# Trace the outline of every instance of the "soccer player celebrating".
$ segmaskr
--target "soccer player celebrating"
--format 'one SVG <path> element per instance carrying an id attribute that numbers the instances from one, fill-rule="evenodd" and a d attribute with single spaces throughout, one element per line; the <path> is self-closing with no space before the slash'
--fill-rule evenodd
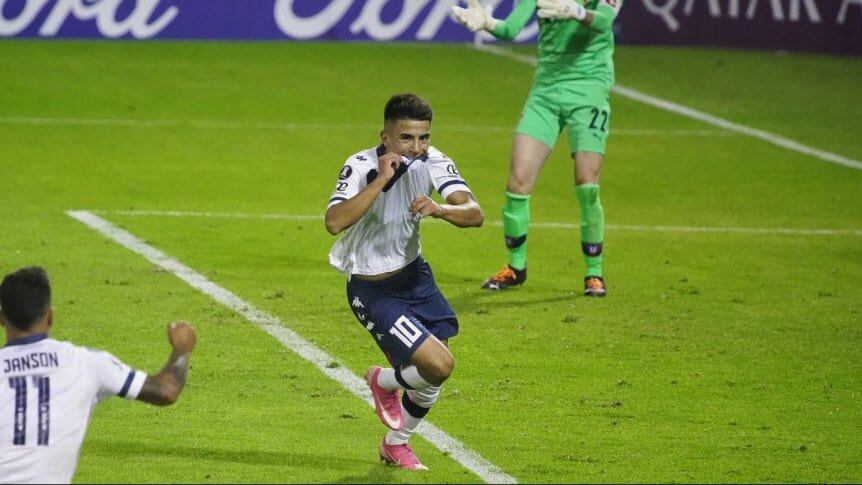
<path id="1" fill-rule="evenodd" d="M 50 284 L 45 271 L 32 266 L 7 275 L 0 285 L 0 319 L 7 335 L 6 345 L 0 351 L 0 483 L 70 483 L 76 468 L 79 452 L 94 405 L 112 396 L 143 401 L 157 405 L 169 405 L 177 400 L 185 384 L 190 354 L 196 343 L 196 336 L 192 327 L 182 322 L 169 324 L 168 338 L 173 350 L 164 369 L 157 375 L 149 376 L 124 364 L 108 353 L 53 340 L 48 335 L 53 323 Z"/>
<path id="2" fill-rule="evenodd" d="M 427 470 L 407 444 L 409 438 L 439 396 L 440 387 L 453 371 L 454 359 L 448 348 L 448 339 L 458 334 L 458 322 L 453 311 L 435 283 L 431 268 L 420 254 L 419 221 L 426 216 L 442 219 L 458 227 L 480 227 L 484 220 L 483 213 L 453 161 L 430 145 L 432 110 L 426 101 L 413 94 L 400 94 L 392 97 L 385 106 L 381 145 L 353 154 L 343 165 L 325 215 L 325 227 L 333 235 L 346 231 L 329 253 L 330 264 L 348 276 L 347 301 L 355 316 L 387 357 L 392 367 L 371 366 L 366 373 L 377 415 L 389 429 L 379 447 L 380 459 L 408 470 Z M 438 204 L 428 196 L 437 190 L 447 204 Z"/>
<path id="3" fill-rule="evenodd" d="M 581 207 L 581 243 L 587 270 L 584 282 L 586 296 L 604 296 L 606 292 L 602 266 L 604 234 L 604 214 L 599 193 L 599 174 L 603 162 L 610 118 L 609 93 L 614 82 L 612 25 L 623 0 L 522 0 L 508 18 L 501 20 L 493 18 L 489 8 L 483 9 L 477 0 L 468 0 L 467 8 L 453 7 L 454 17 L 473 32 L 484 30 L 502 40 L 513 40 L 537 9 L 540 27 L 538 61 L 533 84 L 514 138 L 503 215 L 504 236 L 509 253 L 509 264 L 483 283 L 483 289 L 499 290 L 524 284 L 527 276 L 527 235 L 530 222 L 530 196 L 542 167 L 565 126 L 569 128 L 568 140 L 575 167 L 575 195 Z"/>

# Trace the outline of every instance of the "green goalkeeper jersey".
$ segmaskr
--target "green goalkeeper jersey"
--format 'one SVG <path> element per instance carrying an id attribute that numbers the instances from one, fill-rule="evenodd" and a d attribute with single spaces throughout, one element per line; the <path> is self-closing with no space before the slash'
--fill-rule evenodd
<path id="1" fill-rule="evenodd" d="M 536 84 L 550 84 L 562 81 L 598 81 L 610 87 L 614 82 L 614 69 L 612 57 L 614 49 L 613 22 L 624 0 L 575 0 L 584 1 L 585 7 L 594 15 L 594 21 L 590 26 L 586 26 L 575 20 L 539 19 L 538 62 L 536 77 Z M 492 33 L 496 37 L 503 40 L 513 40 L 525 26 L 536 10 L 536 0 L 521 0 L 511 14 L 504 20 L 500 21 Z"/>

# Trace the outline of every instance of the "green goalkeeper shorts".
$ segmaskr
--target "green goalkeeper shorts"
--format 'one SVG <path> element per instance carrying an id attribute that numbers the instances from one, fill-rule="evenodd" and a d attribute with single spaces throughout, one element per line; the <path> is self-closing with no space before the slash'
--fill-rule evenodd
<path id="1" fill-rule="evenodd" d="M 521 119 L 516 131 L 532 137 L 553 148 L 564 127 L 568 126 L 569 147 L 572 153 L 583 152 L 594 152 L 604 155 L 610 124 L 609 87 L 602 83 L 592 82 L 562 81 L 554 83 L 538 83 L 534 84 L 526 101 Z"/>

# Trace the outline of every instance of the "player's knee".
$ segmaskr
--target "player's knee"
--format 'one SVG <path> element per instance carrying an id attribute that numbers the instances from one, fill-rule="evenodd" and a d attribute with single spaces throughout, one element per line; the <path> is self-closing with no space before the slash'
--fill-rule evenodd
<path id="1" fill-rule="evenodd" d="M 585 172 L 577 171 L 575 177 L 576 185 L 591 184 L 597 184 L 599 181 L 599 176 L 598 172 L 593 173 L 591 172 Z"/>
<path id="2" fill-rule="evenodd" d="M 528 179 L 524 177 L 521 177 L 516 174 L 512 173 L 509 178 L 507 185 L 507 191 L 511 193 L 522 195 L 528 195 L 532 189 L 532 185 Z"/>
<path id="3" fill-rule="evenodd" d="M 454 369 L 454 359 L 450 352 L 445 352 L 436 357 L 424 370 L 423 375 L 432 385 L 439 386 L 450 377 Z"/>

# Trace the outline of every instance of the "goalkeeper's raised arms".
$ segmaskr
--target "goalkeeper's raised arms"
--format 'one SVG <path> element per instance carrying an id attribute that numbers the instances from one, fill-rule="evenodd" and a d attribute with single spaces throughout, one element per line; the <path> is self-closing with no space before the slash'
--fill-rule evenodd
<path id="1" fill-rule="evenodd" d="M 548 19 L 573 19 L 579 21 L 585 20 L 587 12 L 584 6 L 580 4 L 575 0 L 538 0 L 537 5 L 538 9 L 537 13 L 538 17 Z"/>
<path id="2" fill-rule="evenodd" d="M 492 8 L 490 5 L 483 7 L 478 0 L 467 0 L 467 8 L 463 8 L 456 5 L 452 7 L 452 13 L 456 20 L 472 32 L 477 32 L 481 30 L 493 31 L 500 22 L 492 16 Z"/>

